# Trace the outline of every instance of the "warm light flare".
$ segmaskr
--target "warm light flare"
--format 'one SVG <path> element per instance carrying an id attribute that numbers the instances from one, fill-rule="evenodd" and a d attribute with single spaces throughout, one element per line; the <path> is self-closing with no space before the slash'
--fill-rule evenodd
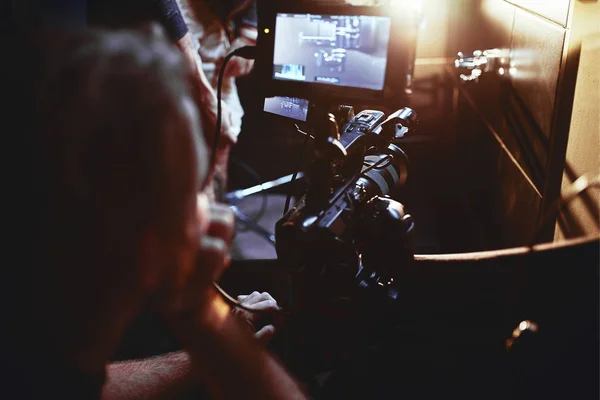
<path id="1" fill-rule="evenodd" d="M 415 11 L 419 13 L 423 10 L 423 4 L 422 0 L 389 0 L 389 2 L 383 7 L 387 7 L 391 13 L 398 15 L 405 15 L 407 10 L 411 10 Z"/>
<path id="2" fill-rule="evenodd" d="M 519 325 L 519 329 L 522 331 L 527 330 L 529 326 L 529 322 L 527 321 L 522 321 Z"/>
<path id="3" fill-rule="evenodd" d="M 226 320 L 230 317 L 231 313 L 231 309 L 227 303 L 218 295 L 212 298 L 207 308 L 208 312 L 205 313 L 205 322 L 209 324 L 213 328 L 217 329 L 221 329 L 224 325 Z"/>

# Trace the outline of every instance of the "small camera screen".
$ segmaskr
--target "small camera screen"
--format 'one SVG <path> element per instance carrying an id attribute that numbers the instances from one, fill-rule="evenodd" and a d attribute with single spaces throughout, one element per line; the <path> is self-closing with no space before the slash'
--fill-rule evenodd
<path id="1" fill-rule="evenodd" d="M 279 13 L 276 18 L 273 79 L 286 80 L 333 85 L 382 91 L 384 86 L 391 27 L 390 17 L 368 16 L 341 16 L 302 14 L 289 14 Z"/>
<path id="2" fill-rule="evenodd" d="M 271 97 L 265 99 L 264 107 L 264 111 L 270 113 L 300 121 L 306 122 L 309 106 L 309 100 L 291 97 Z"/>

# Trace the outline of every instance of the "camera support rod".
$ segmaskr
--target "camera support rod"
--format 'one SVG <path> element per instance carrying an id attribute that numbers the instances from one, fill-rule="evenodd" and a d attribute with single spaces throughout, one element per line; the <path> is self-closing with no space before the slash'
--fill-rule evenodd
<path id="1" fill-rule="evenodd" d="M 334 176 L 332 163 L 344 160 L 347 155 L 345 148 L 340 142 L 340 133 L 338 124 L 334 115 L 329 112 L 329 105 L 325 104 L 313 103 L 310 121 L 314 128 L 315 134 L 315 159 L 312 171 L 309 178 L 309 184 L 306 199 L 306 204 L 307 208 L 315 210 L 323 210 L 328 204 L 331 193 L 331 189 Z"/>
<path id="2" fill-rule="evenodd" d="M 225 196 L 225 198 L 229 204 L 233 205 L 237 205 L 239 201 L 249 196 L 256 194 L 265 192 L 271 189 L 278 188 L 282 186 L 291 182 L 293 175 L 294 174 L 290 174 L 271 181 L 259 184 L 248 188 L 236 190 L 228 193 Z M 302 172 L 298 173 L 298 174 L 296 179 L 300 179 L 304 176 Z"/>

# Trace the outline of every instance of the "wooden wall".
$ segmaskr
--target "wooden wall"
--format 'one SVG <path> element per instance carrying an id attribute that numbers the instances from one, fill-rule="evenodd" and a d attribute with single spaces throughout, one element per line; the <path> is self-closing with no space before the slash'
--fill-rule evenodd
<path id="1" fill-rule="evenodd" d="M 566 195 L 574 181 L 584 174 L 591 178 L 600 173 L 600 3 L 596 1 L 583 2 L 578 0 L 575 5 L 570 43 L 570 48 L 580 49 L 580 57 L 573 106 L 562 186 L 562 192 Z M 600 222 L 599 214 L 600 202 L 599 189 L 595 188 L 584 193 L 565 208 L 558 218 L 555 239 L 560 240 L 566 238 L 598 233 Z"/>
<path id="2" fill-rule="evenodd" d="M 458 73 L 450 66 L 447 71 L 454 84 L 455 97 L 454 108 L 455 117 L 454 132 L 456 142 L 455 155 L 461 179 L 456 189 L 462 193 L 461 199 L 479 233 L 474 248 L 497 248 L 517 246 L 532 242 L 553 240 L 554 220 L 546 218 L 559 196 L 570 123 L 578 61 L 577 49 L 570 46 L 570 40 L 575 0 L 558 0 L 554 2 L 489 0 L 456 0 L 449 11 L 448 54 L 497 48 L 505 51 L 512 67 L 504 76 L 493 73 L 484 74 L 478 82 L 463 83 L 457 77 Z"/>

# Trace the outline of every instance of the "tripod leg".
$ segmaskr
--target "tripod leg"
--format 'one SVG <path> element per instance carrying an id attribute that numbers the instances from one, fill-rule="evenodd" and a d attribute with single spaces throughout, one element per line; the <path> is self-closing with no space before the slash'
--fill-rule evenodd
<path id="1" fill-rule="evenodd" d="M 227 201 L 231 204 L 235 204 L 242 199 L 251 195 L 262 193 L 267 191 L 284 185 L 290 183 L 294 174 L 290 174 L 277 179 L 272 181 L 267 182 L 251 187 L 244 189 L 237 190 L 226 194 L 225 197 Z M 301 172 L 297 175 L 296 179 L 300 179 L 303 178 L 303 173 Z"/>

